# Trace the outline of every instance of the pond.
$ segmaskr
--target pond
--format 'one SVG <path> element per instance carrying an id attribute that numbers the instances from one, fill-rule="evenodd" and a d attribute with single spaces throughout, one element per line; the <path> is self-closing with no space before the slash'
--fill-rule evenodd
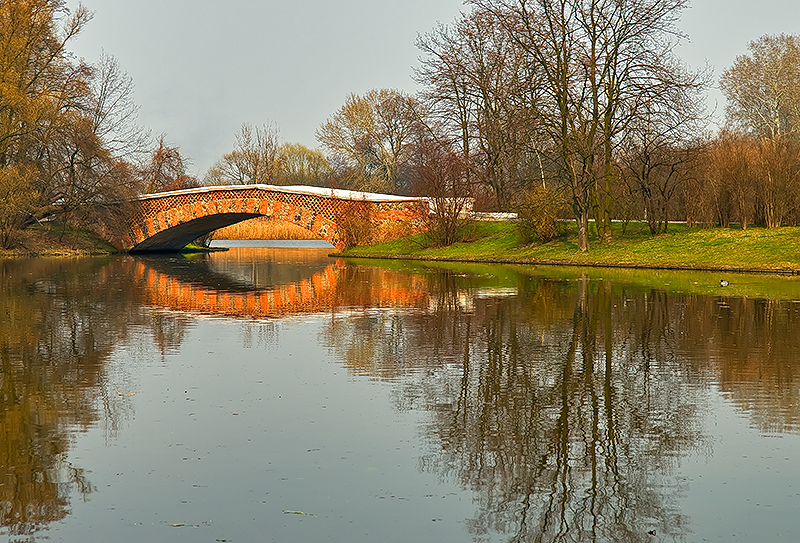
<path id="1" fill-rule="evenodd" d="M 225 252 L 184 256 L 1 260 L 0 265 L 0 541 L 188 541 L 509 542 L 793 541 L 800 540 L 800 302 L 800 284 L 793 278 L 732 275 L 726 288 L 714 274 L 333 259 L 325 247 L 234 247 Z"/>

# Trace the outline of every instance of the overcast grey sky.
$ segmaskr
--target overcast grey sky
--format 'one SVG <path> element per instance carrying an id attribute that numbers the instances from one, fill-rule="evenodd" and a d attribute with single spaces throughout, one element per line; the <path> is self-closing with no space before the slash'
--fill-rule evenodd
<path id="1" fill-rule="evenodd" d="M 96 16 L 70 47 L 75 53 L 95 63 L 102 49 L 115 57 L 136 82 L 135 101 L 141 106 L 139 121 L 156 135 L 166 133 L 169 144 L 176 145 L 193 161 L 192 171 L 201 177 L 216 159 L 233 148 L 234 134 L 244 121 L 255 125 L 276 122 L 283 140 L 316 147 L 315 129 L 342 105 L 348 92 L 362 93 L 373 88 L 394 88 L 412 92 L 418 90 L 411 77 L 419 55 L 414 43 L 417 34 L 427 32 L 439 22 L 451 22 L 463 8 L 461 0 L 137 0 L 82 0 Z M 684 13 L 681 28 L 691 39 L 678 50 L 686 63 L 697 68 L 707 62 L 714 68 L 715 78 L 740 54 L 745 53 L 748 42 L 764 34 L 800 33 L 800 0 L 693 0 L 691 8 Z M 718 92 L 711 92 L 712 101 L 718 101 L 720 114 L 725 107 Z M 68 0 L 69 7 L 77 7 L 77 0 Z"/>

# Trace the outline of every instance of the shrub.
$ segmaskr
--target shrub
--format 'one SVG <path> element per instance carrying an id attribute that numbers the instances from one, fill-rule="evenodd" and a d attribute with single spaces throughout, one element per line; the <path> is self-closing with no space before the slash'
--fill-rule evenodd
<path id="1" fill-rule="evenodd" d="M 346 248 L 368 244 L 372 241 L 373 235 L 373 225 L 371 219 L 371 204 L 365 201 L 348 201 L 337 214 L 336 223 L 340 237 L 345 244 Z"/>
<path id="2" fill-rule="evenodd" d="M 555 193 L 542 185 L 526 190 L 517 208 L 518 217 L 517 225 L 524 243 L 531 243 L 537 240 L 542 243 L 548 242 L 561 235 L 561 224 L 558 219 L 558 213 L 563 204 Z"/>
<path id="3" fill-rule="evenodd" d="M 0 248 L 8 249 L 14 246 L 18 232 L 31 222 L 32 214 L 38 202 L 39 194 L 33 187 L 32 181 L 36 172 L 35 167 L 7 166 L 0 168 Z"/>

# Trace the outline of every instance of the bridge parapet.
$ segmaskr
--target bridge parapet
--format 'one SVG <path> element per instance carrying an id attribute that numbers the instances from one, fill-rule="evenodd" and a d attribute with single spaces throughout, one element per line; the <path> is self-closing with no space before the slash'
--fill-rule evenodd
<path id="1" fill-rule="evenodd" d="M 292 223 L 311 231 L 341 250 L 350 242 L 346 226 L 353 217 L 362 217 L 369 222 L 374 234 L 371 239 L 390 239 L 393 234 L 402 235 L 424 229 L 424 216 L 428 208 L 427 199 L 302 186 L 241 185 L 204 187 L 141 196 L 139 210 L 129 227 L 128 232 L 119 243 L 121 249 L 132 251 L 178 251 L 191 241 L 216 229 L 257 216 L 266 216 Z"/>

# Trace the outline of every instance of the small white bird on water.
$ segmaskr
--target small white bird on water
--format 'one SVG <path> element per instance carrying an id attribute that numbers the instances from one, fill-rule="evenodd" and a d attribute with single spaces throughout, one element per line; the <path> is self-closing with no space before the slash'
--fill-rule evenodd
<path id="1" fill-rule="evenodd" d="M 720 280 L 720 287 L 726 287 L 730 285 L 729 281 L 725 280 Z"/>

